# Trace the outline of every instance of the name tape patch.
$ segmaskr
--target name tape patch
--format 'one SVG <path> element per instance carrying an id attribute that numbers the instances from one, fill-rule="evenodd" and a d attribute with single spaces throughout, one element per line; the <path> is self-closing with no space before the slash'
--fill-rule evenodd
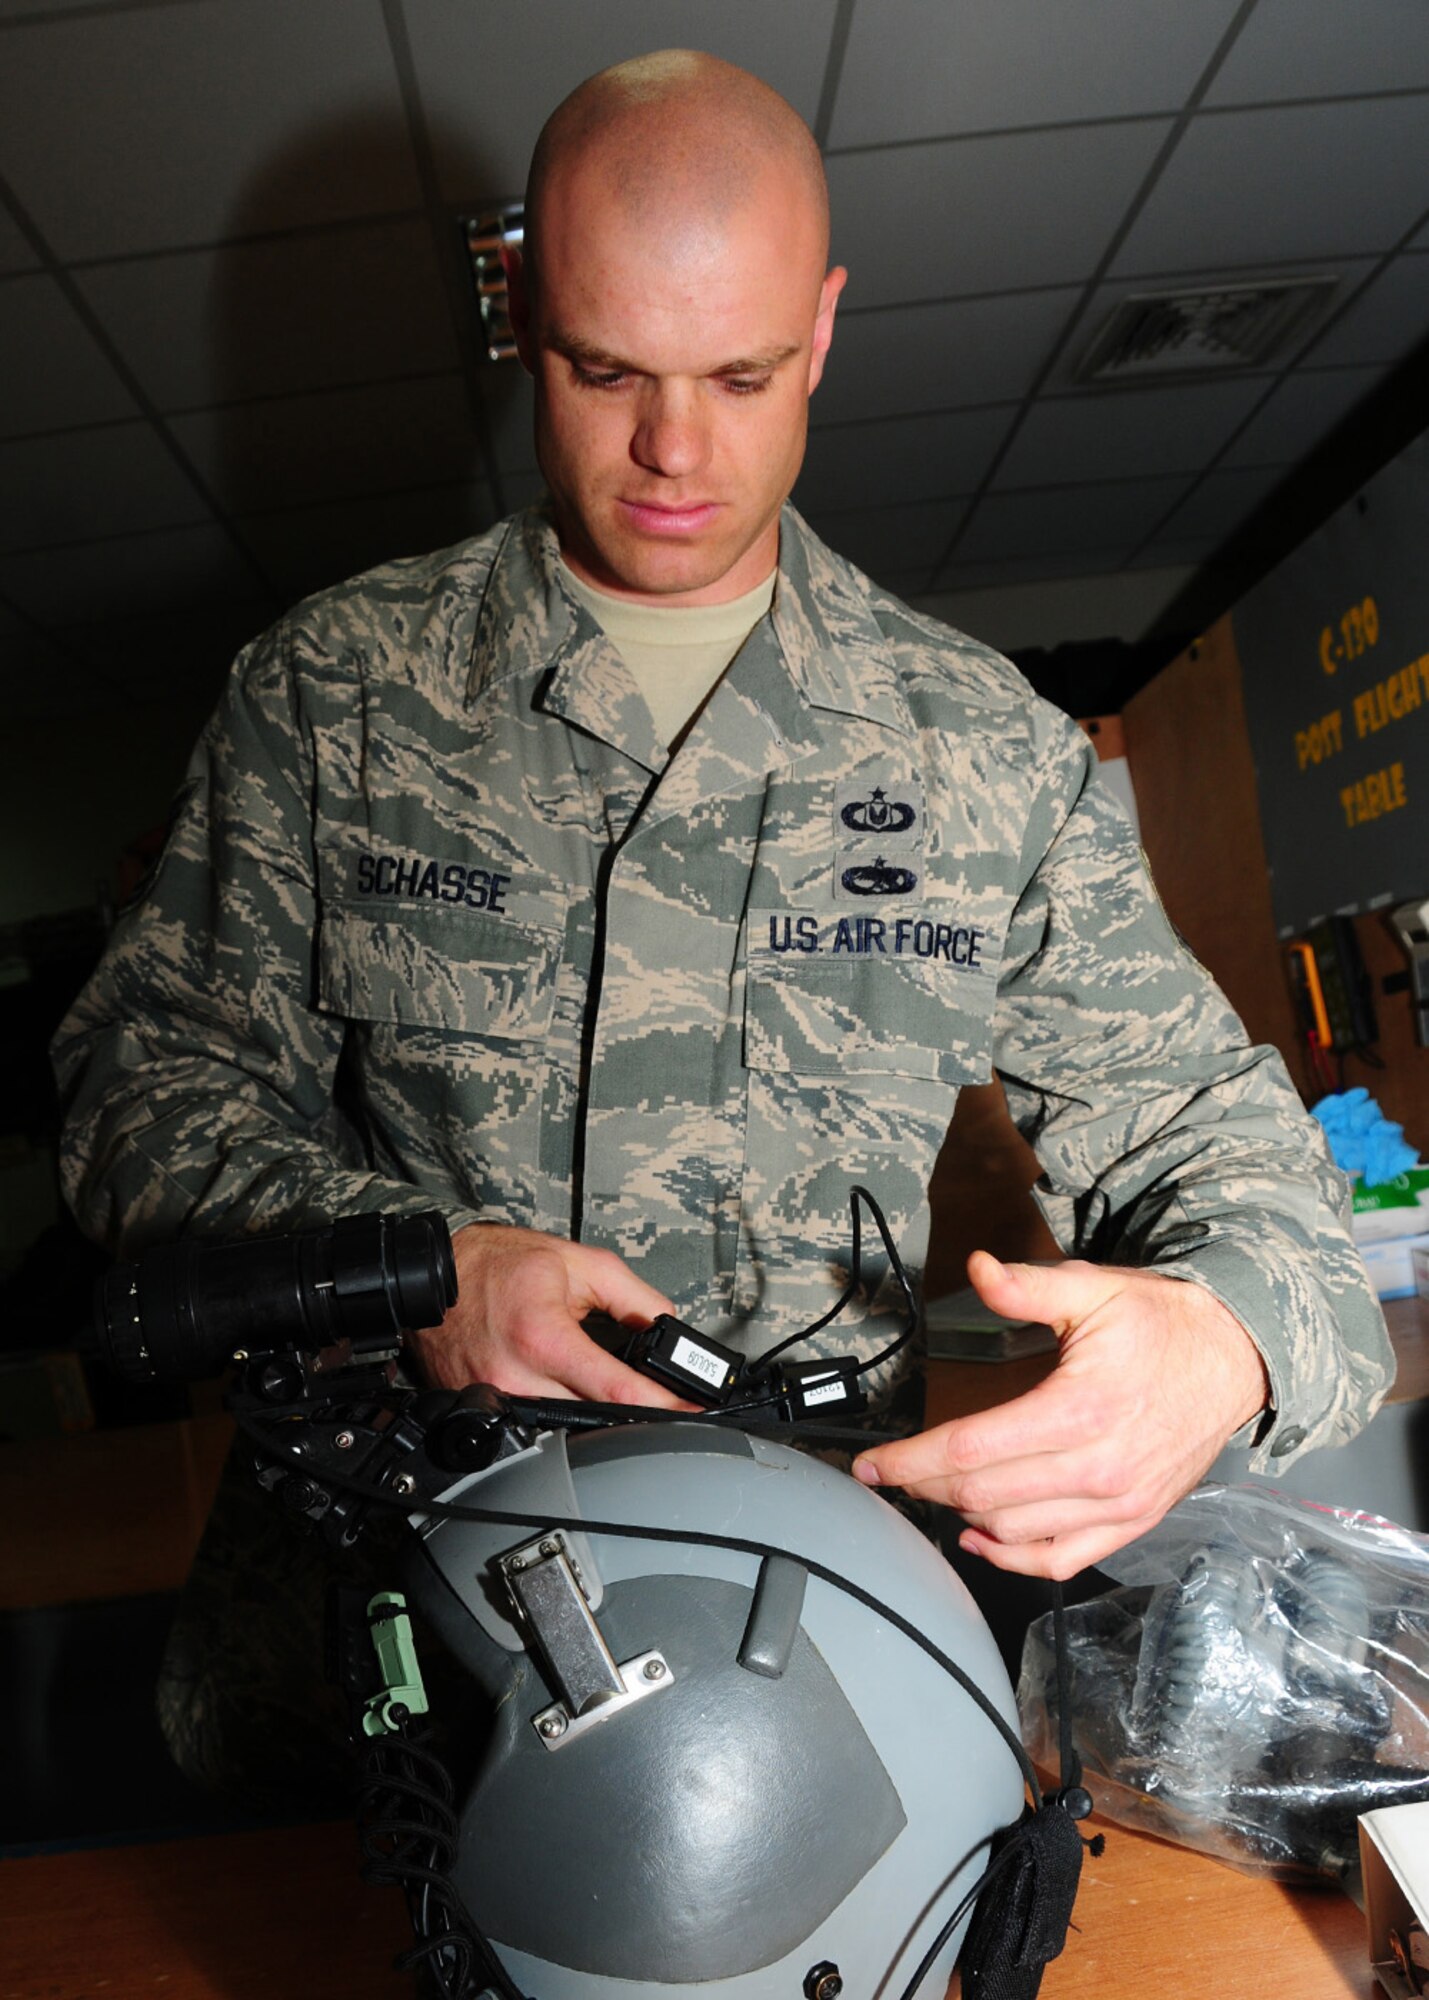
<path id="1" fill-rule="evenodd" d="M 365 898 L 426 900 L 506 915 L 506 898 L 513 879 L 509 873 L 410 854 L 362 853 L 354 858 L 352 880 L 356 895 Z"/>

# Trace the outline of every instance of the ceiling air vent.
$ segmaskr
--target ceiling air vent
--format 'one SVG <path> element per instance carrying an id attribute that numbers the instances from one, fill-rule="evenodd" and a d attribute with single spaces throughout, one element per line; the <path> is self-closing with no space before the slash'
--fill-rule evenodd
<path id="1" fill-rule="evenodd" d="M 1130 296 L 1119 303 L 1075 372 L 1075 380 L 1085 384 L 1159 379 L 1266 366 L 1321 317 L 1340 281 L 1334 276 L 1320 276 Z"/>

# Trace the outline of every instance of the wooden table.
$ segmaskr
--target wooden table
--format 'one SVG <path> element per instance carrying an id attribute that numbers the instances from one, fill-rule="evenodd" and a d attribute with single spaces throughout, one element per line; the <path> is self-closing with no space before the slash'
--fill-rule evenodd
<path id="1" fill-rule="evenodd" d="M 411 1941 L 400 1895 L 359 1882 L 352 1826 L 320 1826 L 0 1860 L 0 2000 L 353 2000 L 412 2000 L 412 1985 L 390 1962 Z M 1373 2000 L 1360 1912 L 1341 1895 L 1283 1888 L 1144 1836 L 1109 1827 L 1104 1856 L 1087 1860 L 1069 1944 L 1043 1981 L 1043 2000 L 1181 2000 Z"/>

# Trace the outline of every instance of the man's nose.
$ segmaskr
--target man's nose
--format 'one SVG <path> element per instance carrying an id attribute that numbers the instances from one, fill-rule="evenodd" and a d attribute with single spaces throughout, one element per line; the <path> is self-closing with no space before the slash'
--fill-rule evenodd
<path id="1" fill-rule="evenodd" d="M 642 467 L 668 478 L 687 477 L 702 470 L 709 453 L 708 429 L 699 404 L 698 390 L 694 385 L 652 384 L 642 401 L 631 448 L 633 457 Z"/>

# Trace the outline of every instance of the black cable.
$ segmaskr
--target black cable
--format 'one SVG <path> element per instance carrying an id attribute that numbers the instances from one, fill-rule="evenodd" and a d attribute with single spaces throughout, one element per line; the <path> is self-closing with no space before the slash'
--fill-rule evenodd
<path id="1" fill-rule="evenodd" d="M 913 1975 L 904 1987 L 900 2000 L 912 2000 L 959 1922 L 967 1915 L 984 1889 L 1016 1857 L 1018 1850 L 1014 1836 L 993 1858 L 984 1871 L 964 1895 L 925 1952 Z"/>
<path id="2" fill-rule="evenodd" d="M 443 1761 L 403 1724 L 399 1733 L 372 1739 L 367 1745 L 359 1807 L 359 1839 L 365 1882 L 402 1889 L 417 1943 L 395 1959 L 396 1968 L 406 1972 L 425 1964 L 443 2000 L 471 2000 L 488 1989 L 504 2000 L 524 2000 L 489 1941 L 469 1917 L 450 1877 L 459 1835 L 452 1780 Z"/>
<path id="3" fill-rule="evenodd" d="M 878 1202 L 868 1189 L 857 1183 L 850 1188 L 851 1231 L 851 1275 L 837 1301 L 819 1318 L 771 1346 L 749 1364 L 749 1374 L 759 1376 L 777 1356 L 821 1331 L 844 1311 L 862 1284 L 860 1202 L 866 1205 L 878 1230 L 893 1273 L 903 1294 L 907 1311 L 904 1327 L 891 1343 L 871 1359 L 859 1364 L 855 1372 L 860 1376 L 881 1365 L 908 1342 L 916 1332 L 918 1316 L 917 1300 Z"/>
<path id="4" fill-rule="evenodd" d="M 855 1445 L 862 1449 L 899 1440 L 904 1434 L 819 1424 L 778 1418 L 760 1425 L 744 1421 L 748 1416 L 773 1407 L 782 1399 L 776 1394 L 750 1402 L 694 1411 L 644 1405 L 597 1403 L 581 1399 L 529 1398 L 505 1396 L 505 1408 L 516 1421 L 540 1428 L 581 1431 L 625 1424 L 676 1422 L 718 1426 L 722 1424 L 768 1436 L 783 1433 L 802 1441 L 840 1446 Z"/>
<path id="5" fill-rule="evenodd" d="M 1051 1584 L 1055 1664 L 1058 1710 L 1060 1785 L 1063 1792 L 1080 1785 L 1082 1773 L 1081 1761 L 1074 1742 L 1071 1715 L 1072 1678 L 1062 1583 L 1054 1579 Z"/>

